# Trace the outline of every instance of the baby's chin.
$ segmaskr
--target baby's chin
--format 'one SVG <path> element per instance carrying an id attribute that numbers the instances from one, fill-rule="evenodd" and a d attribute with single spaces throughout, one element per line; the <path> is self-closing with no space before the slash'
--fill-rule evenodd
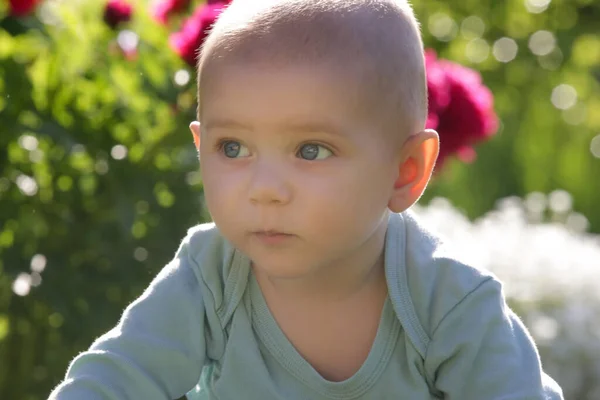
<path id="1" fill-rule="evenodd" d="M 255 273 L 267 276 L 271 279 L 282 280 L 297 280 L 305 278 L 313 274 L 318 267 L 315 267 L 313 261 L 299 255 L 290 254 L 286 255 L 279 254 L 277 255 L 272 254 L 268 255 L 261 255 L 249 256 L 252 263 L 252 268 Z"/>

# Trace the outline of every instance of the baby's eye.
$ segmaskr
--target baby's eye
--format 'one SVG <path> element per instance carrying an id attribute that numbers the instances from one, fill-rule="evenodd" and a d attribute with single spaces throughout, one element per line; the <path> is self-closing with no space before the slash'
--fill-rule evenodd
<path id="1" fill-rule="evenodd" d="M 327 158 L 331 156 L 332 152 L 324 146 L 316 144 L 304 144 L 299 148 L 297 155 L 303 159 L 308 160 L 322 160 Z"/>
<path id="2" fill-rule="evenodd" d="M 249 155 L 249 151 L 247 147 L 236 141 L 226 141 L 221 144 L 221 149 L 224 155 L 229 158 L 235 158 L 246 157 Z"/>

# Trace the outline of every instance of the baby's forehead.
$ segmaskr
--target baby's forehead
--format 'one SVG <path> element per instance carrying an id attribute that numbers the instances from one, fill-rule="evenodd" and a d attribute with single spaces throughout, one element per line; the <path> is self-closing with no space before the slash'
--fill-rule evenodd
<path id="1" fill-rule="evenodd" d="M 264 109 L 275 113 L 288 106 L 287 120 L 292 124 L 302 125 L 313 115 L 321 112 L 330 113 L 358 115 L 360 107 L 367 101 L 365 92 L 360 75 L 350 70 L 327 63 L 289 63 L 285 64 L 251 63 L 228 63 L 220 64 L 218 71 L 211 75 L 211 79 L 204 84 L 202 99 L 206 105 L 205 109 L 216 111 L 224 110 L 231 112 L 232 107 L 234 112 L 242 114 L 245 109 L 258 109 L 259 105 L 265 105 Z"/>
<path id="2" fill-rule="evenodd" d="M 359 76 L 343 76 L 325 65 L 317 66 L 310 64 L 291 64 L 275 67 L 267 65 L 231 64 L 224 67 L 205 88 L 203 111 L 199 118 L 207 134 L 258 134 L 263 138 L 273 134 L 280 140 L 291 141 L 315 135 L 326 137 L 342 143 L 346 140 L 354 141 L 357 137 L 361 143 L 382 144 L 387 147 L 398 144 L 398 136 L 405 137 L 405 133 L 398 127 L 389 130 L 384 128 L 379 107 L 371 107 L 378 99 L 366 98 L 371 94 L 360 85 Z"/>

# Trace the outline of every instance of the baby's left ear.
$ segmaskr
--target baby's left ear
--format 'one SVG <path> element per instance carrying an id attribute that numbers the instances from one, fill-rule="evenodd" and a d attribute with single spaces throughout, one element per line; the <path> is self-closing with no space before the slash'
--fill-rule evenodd
<path id="1" fill-rule="evenodd" d="M 191 133 L 192 133 L 195 145 L 198 151 L 200 150 L 200 123 L 197 121 L 192 121 L 189 126 Z"/>
<path id="2" fill-rule="evenodd" d="M 426 130 L 410 136 L 405 142 L 402 147 L 399 167 L 398 176 L 394 183 L 393 194 L 387 207 L 392 211 L 398 213 L 404 211 L 417 202 L 423 193 L 432 175 L 435 164 L 439 151 L 439 137 L 436 131 L 432 130 Z"/>

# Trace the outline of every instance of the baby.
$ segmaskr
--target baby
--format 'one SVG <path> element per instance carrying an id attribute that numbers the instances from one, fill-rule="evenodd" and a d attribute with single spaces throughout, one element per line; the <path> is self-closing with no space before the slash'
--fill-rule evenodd
<path id="1" fill-rule="evenodd" d="M 65 379 L 49 397 L 56 400 L 176 399 L 186 395 L 190 399 L 298 400 L 315 399 L 402 399 L 507 400 L 562 399 L 561 388 L 543 372 L 534 342 L 522 323 L 506 304 L 501 284 L 494 276 L 470 266 L 423 227 L 409 210 L 426 188 L 440 147 L 436 132 L 424 129 L 428 109 L 422 40 L 413 12 L 405 0 L 236 0 L 223 13 L 203 45 L 198 65 L 198 121 L 190 126 L 199 155 L 207 206 L 214 221 L 191 229 L 173 259 L 123 315 L 118 325 L 72 361 Z"/>

